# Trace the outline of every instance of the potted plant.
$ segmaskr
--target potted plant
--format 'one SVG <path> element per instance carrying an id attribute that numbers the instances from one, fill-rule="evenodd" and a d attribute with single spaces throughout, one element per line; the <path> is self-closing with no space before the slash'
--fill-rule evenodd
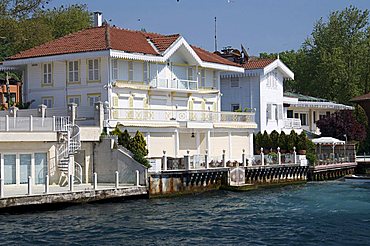
<path id="1" fill-rule="evenodd" d="M 278 143 L 278 147 L 280 147 L 280 152 L 282 153 L 286 153 L 288 148 L 287 147 L 287 137 L 284 131 L 282 131 L 279 136 Z"/>
<path id="2" fill-rule="evenodd" d="M 262 145 L 262 134 L 263 133 L 259 132 L 255 135 L 254 136 L 254 149 L 255 153 L 259 155 L 261 153 L 260 150 L 262 146 L 261 143 Z"/>
<path id="3" fill-rule="evenodd" d="M 306 153 L 307 147 L 307 137 L 303 130 L 299 136 L 298 135 L 297 141 L 298 139 L 297 144 L 296 148 L 297 147 L 298 154 L 303 155 L 307 154 Z"/>
<path id="4" fill-rule="evenodd" d="M 262 137 L 262 144 L 261 144 L 264 149 L 264 154 L 268 154 L 271 148 L 271 139 L 269 135 L 265 130 Z"/>
<path id="5" fill-rule="evenodd" d="M 288 147 L 287 145 L 288 149 L 287 150 L 292 153 L 293 153 L 293 148 L 296 147 L 297 149 L 297 141 L 298 137 L 297 133 L 293 130 L 292 129 L 288 137 Z"/>
<path id="6" fill-rule="evenodd" d="M 273 150 L 277 152 L 276 149 L 277 151 L 277 147 L 279 147 L 279 133 L 275 130 L 273 130 L 270 135 L 271 143 L 271 147 Z"/>

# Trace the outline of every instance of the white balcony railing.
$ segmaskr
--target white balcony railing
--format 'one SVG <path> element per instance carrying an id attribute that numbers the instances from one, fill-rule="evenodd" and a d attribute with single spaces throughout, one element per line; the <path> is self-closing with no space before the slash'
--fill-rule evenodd
<path id="1" fill-rule="evenodd" d="M 234 122 L 255 123 L 255 112 L 245 112 L 241 113 L 231 112 L 215 112 L 207 111 L 185 110 L 178 110 L 156 109 L 144 109 L 122 108 L 111 108 L 113 119 L 129 121 L 129 120 L 144 121 L 176 121 L 183 122 L 187 121 L 216 123 L 217 122 Z"/>
<path id="2" fill-rule="evenodd" d="M 288 119 L 284 119 L 284 128 L 289 129 L 301 129 L 301 121 L 300 119 L 292 118 L 286 118 Z"/>
<path id="3" fill-rule="evenodd" d="M 197 90 L 198 88 L 198 81 L 189 80 L 181 79 L 173 78 L 175 79 L 158 78 L 156 78 L 151 81 L 150 85 L 157 88 L 167 88 L 171 89 L 188 90 Z"/>
<path id="4" fill-rule="evenodd" d="M 69 124 L 69 117 L 33 117 L 32 115 L 28 117 L 10 117 L 7 115 L 0 118 L 0 132 L 45 132 L 66 131 L 66 125 Z"/>

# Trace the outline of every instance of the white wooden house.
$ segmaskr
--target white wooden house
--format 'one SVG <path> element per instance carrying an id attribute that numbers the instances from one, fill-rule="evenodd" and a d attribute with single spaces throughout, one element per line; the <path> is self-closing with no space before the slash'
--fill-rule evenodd
<path id="1" fill-rule="evenodd" d="M 24 97 L 26 101 L 34 100 L 33 107 L 43 104 L 50 108 L 66 107 L 70 102 L 78 105 L 78 111 L 86 113 L 86 120 L 93 114 L 95 102 L 103 101 L 106 111 L 104 124 L 110 131 L 117 125 L 121 125 L 131 133 L 140 130 L 145 135 L 149 151 L 149 157 L 161 157 L 166 150 L 166 156 L 181 157 L 189 152 L 190 155 L 204 155 L 207 150 L 210 157 L 219 158 L 225 149 L 226 158 L 240 161 L 243 148 L 247 157 L 253 153 L 253 139 L 250 134 L 257 126 L 252 112 L 238 113 L 221 111 L 220 72 L 243 73 L 244 69 L 236 64 L 207 51 L 191 45 L 179 34 L 167 35 L 122 29 L 106 25 L 86 29 L 22 52 L 9 58 L 4 62 L 4 66 L 11 66 L 22 70 L 24 74 Z"/>

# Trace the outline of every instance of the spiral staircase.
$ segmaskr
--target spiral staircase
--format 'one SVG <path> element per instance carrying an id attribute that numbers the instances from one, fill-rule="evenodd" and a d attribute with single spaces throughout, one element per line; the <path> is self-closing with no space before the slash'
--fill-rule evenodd
<path id="1" fill-rule="evenodd" d="M 80 127 L 67 121 L 66 124 L 61 124 L 58 130 L 59 134 L 59 143 L 57 149 L 57 165 L 60 172 L 59 183 L 60 186 L 64 186 L 68 185 L 69 179 L 69 175 L 73 175 L 74 179 L 74 183 L 81 184 L 83 180 L 82 169 L 81 165 L 74 160 L 73 155 L 77 153 L 81 149 L 80 132 Z"/>

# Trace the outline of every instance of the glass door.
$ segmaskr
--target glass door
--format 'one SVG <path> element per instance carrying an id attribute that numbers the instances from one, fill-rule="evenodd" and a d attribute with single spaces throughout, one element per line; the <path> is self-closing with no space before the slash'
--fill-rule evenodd
<path id="1" fill-rule="evenodd" d="M 20 159 L 20 184 L 27 184 L 28 182 L 28 176 L 32 176 L 31 171 L 31 163 L 32 155 L 30 154 L 21 154 L 19 155 Z"/>
<path id="2" fill-rule="evenodd" d="M 35 153 L 35 176 L 36 174 L 35 180 L 35 184 L 44 184 L 45 182 L 45 177 L 47 173 L 48 170 L 47 165 L 47 153 Z"/>
<path id="3" fill-rule="evenodd" d="M 16 184 L 16 155 L 14 154 L 5 154 L 4 157 L 4 184 Z"/>

